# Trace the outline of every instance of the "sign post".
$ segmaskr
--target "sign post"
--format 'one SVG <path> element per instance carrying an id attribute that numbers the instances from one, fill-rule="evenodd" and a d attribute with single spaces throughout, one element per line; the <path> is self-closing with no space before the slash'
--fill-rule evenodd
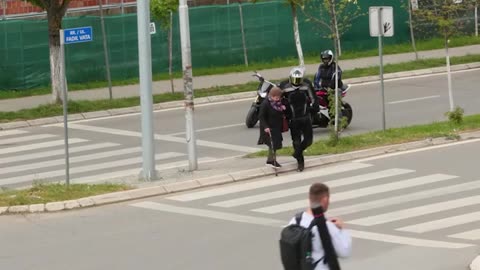
<path id="1" fill-rule="evenodd" d="M 92 27 L 80 27 L 82 28 L 60 29 L 60 44 L 61 74 L 62 82 L 61 82 L 63 101 L 63 112 L 64 132 L 65 150 L 66 172 L 66 183 L 68 187 L 70 183 L 69 166 L 69 155 L 68 132 L 68 95 L 67 97 L 68 90 L 65 59 L 65 44 L 73 44 L 78 43 L 89 42 L 93 41 L 93 34 Z"/>
<path id="2" fill-rule="evenodd" d="M 394 31 L 393 8 L 386 6 L 382 6 L 378 7 L 369 7 L 369 21 L 370 35 L 373 37 L 378 37 L 379 54 L 380 62 L 380 81 L 381 85 L 382 107 L 382 127 L 385 132 L 386 128 L 385 103 L 384 83 L 383 72 L 383 37 L 393 37 Z"/>

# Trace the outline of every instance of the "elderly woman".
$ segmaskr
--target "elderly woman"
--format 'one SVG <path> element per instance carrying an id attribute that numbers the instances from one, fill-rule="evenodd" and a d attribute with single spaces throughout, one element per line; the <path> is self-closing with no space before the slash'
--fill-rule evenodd
<path id="1" fill-rule="evenodd" d="M 273 157 L 274 151 L 282 148 L 283 137 L 282 137 L 284 118 L 284 112 L 286 108 L 281 102 L 282 90 L 278 87 L 273 87 L 269 92 L 268 98 L 264 100 L 260 107 L 259 113 L 260 129 L 260 136 L 257 145 L 266 144 L 269 148 L 268 156 L 266 164 L 273 167 L 282 167 Z"/>

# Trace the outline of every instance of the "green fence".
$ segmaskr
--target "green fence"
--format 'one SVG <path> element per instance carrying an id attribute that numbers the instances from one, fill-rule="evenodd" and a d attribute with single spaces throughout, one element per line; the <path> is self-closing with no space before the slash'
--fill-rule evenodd
<path id="1" fill-rule="evenodd" d="M 18 20 L 0 22 L 0 89 L 28 89 L 50 85 L 50 75 L 47 22 L 42 21 Z M 244 54 L 241 34 L 239 8 L 237 4 L 225 6 L 209 6 L 190 9 L 190 25 L 193 68 L 216 66 L 240 65 L 244 63 Z M 275 58 L 296 57 L 296 52 L 293 37 L 291 9 L 282 2 L 265 2 L 267 3 L 242 4 L 246 43 L 249 62 L 270 61 Z M 67 74 L 69 83 L 78 83 L 96 81 L 105 81 L 105 68 L 101 30 L 99 17 L 87 16 L 64 18 L 63 28 L 86 26 L 93 26 L 94 42 L 68 45 L 66 49 Z M 138 77 L 137 22 L 136 14 L 105 17 L 112 79 L 126 79 Z M 369 36 L 368 15 L 365 15 L 355 21 L 352 28 L 342 37 L 342 51 L 377 48 L 377 40 Z M 408 18 L 406 11 L 400 5 L 399 0 L 372 0 L 360 2 L 364 13 L 368 14 L 368 5 L 387 5 L 395 7 L 395 37 L 385 39 L 385 44 L 409 42 L 409 30 L 406 22 Z M 323 49 L 331 48 L 332 41 L 321 37 L 313 24 L 306 22 L 304 17 L 299 13 L 300 31 L 304 54 L 317 54 Z M 159 31 L 160 27 L 157 22 L 157 34 L 152 35 L 152 64 L 154 73 L 168 72 L 168 46 L 166 33 Z M 180 39 L 177 16 L 174 16 L 173 44 L 174 70 L 181 70 Z"/>

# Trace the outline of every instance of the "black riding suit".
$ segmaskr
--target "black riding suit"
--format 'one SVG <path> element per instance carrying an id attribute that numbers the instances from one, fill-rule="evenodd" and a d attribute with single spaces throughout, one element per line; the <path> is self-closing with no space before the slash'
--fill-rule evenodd
<path id="1" fill-rule="evenodd" d="M 315 90 L 316 90 L 327 87 L 333 89 L 335 89 L 335 67 L 336 63 L 334 62 L 333 61 L 331 65 L 327 65 L 323 63 L 321 64 L 320 65 L 314 78 L 314 86 Z M 340 67 L 338 67 L 338 88 L 344 90 L 343 85 L 343 83 L 341 79 L 342 73 L 342 71 Z"/>
<path id="2" fill-rule="evenodd" d="M 313 130 L 311 116 L 312 113 L 318 113 L 319 109 L 319 103 L 311 82 L 310 80 L 304 79 L 302 84 L 298 86 L 293 86 L 288 80 L 280 83 L 280 87 L 284 92 L 283 96 L 286 102 L 286 116 L 289 121 L 289 125 L 293 146 L 295 150 L 294 157 L 298 160 L 299 165 L 304 163 L 303 151 L 313 143 Z"/>

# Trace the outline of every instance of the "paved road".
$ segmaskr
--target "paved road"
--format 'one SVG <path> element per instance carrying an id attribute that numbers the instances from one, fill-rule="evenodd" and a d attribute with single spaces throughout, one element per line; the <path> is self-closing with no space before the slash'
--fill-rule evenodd
<path id="1" fill-rule="evenodd" d="M 138 175 L 141 167 L 141 143 L 140 114 L 74 122 L 69 125 L 72 157 L 71 164 L 72 182 L 98 181 L 117 176 Z M 0 132 L 0 185 L 13 186 L 28 184 L 35 181 L 64 180 L 63 123 L 48 126 Z M 244 119 L 251 102 L 249 99 L 200 106 L 196 107 L 196 120 L 198 153 L 201 168 L 210 162 L 241 156 L 265 148 L 257 145 L 258 128 L 247 129 L 244 124 Z M 396 127 L 444 120 L 444 113 L 449 107 L 446 75 L 434 75 L 415 78 L 399 79 L 386 82 L 385 86 L 387 106 L 387 127 Z M 184 131 L 185 121 L 183 108 L 155 112 L 156 153 L 159 171 L 171 168 L 186 168 L 188 157 Z M 381 105 L 379 83 L 368 83 L 354 86 L 346 99 L 353 106 L 354 114 L 353 122 L 345 134 L 352 134 L 381 129 Z M 466 114 L 480 113 L 478 102 L 480 95 L 474 86 L 477 84 L 480 70 L 471 70 L 453 74 L 454 97 L 457 104 L 465 108 Z M 314 134 L 317 139 L 328 134 L 326 129 L 317 129 Z M 290 136 L 286 133 L 284 145 L 291 145 Z"/>
<path id="2" fill-rule="evenodd" d="M 195 67 L 193 67 L 194 80 L 193 83 L 195 89 L 200 89 L 214 87 L 218 85 L 232 85 L 243 84 L 247 82 L 257 80 L 252 76 L 252 72 L 238 72 L 226 74 L 202 76 L 195 76 Z M 15 111 L 21 109 L 32 108 L 44 104 L 49 103 L 51 99 L 50 95 L 37 96 L 21 98 L 10 100 L 0 100 L 0 111 Z M 82 91 L 74 91 L 69 94 L 69 98 L 75 100 L 88 100 L 109 99 L 109 93 L 108 88 L 102 88 Z M 342 60 L 340 64 L 343 70 L 348 70 L 366 67 L 379 66 L 379 60 L 378 56 L 369 57 L 347 60 Z M 113 87 L 113 94 L 114 98 L 139 96 L 139 85 L 129 85 Z M 413 52 L 411 53 L 402 53 L 384 56 L 384 65 L 390 64 L 407 62 L 416 60 Z M 272 80 L 279 80 L 287 77 L 292 67 L 283 67 L 274 69 L 261 70 L 261 73 Z M 480 50 L 480 45 L 472 45 L 468 46 L 450 48 L 450 56 L 463 56 L 473 54 L 477 54 Z M 418 56 L 422 59 L 441 58 L 445 57 L 445 49 L 436 49 L 438 50 L 420 51 Z M 156 94 L 170 92 L 170 80 L 158 81 L 152 84 L 152 92 Z M 313 76 L 318 67 L 318 63 L 306 65 L 306 71 L 308 75 Z M 174 87 L 176 92 L 183 92 L 183 79 L 174 79 Z"/>
<path id="3" fill-rule="evenodd" d="M 480 180 L 477 165 L 477 154 L 480 150 L 480 140 L 470 142 L 368 159 L 246 182 L 107 206 L 61 213 L 23 216 L 0 216 L 0 268 L 12 270 L 29 269 L 71 270 L 90 269 L 144 270 L 151 269 L 230 269 L 234 270 L 257 269 L 280 269 L 278 246 L 279 232 L 295 212 L 304 209 L 309 184 L 318 181 L 326 182 L 332 189 L 332 202 L 329 215 L 342 217 L 354 239 L 353 257 L 341 261 L 344 269 L 402 270 L 407 269 L 438 270 L 464 270 L 480 250 Z"/>

